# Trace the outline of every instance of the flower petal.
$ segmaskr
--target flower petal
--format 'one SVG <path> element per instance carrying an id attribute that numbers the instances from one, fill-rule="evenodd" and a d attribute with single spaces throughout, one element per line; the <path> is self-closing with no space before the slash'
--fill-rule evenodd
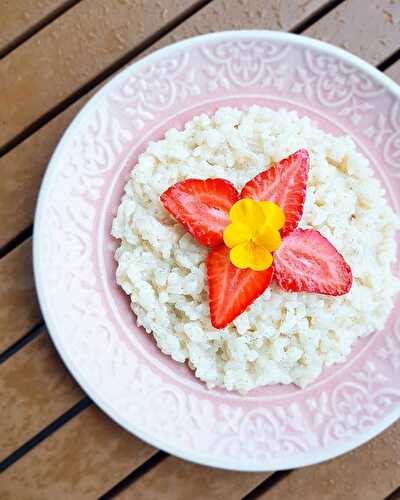
<path id="1" fill-rule="evenodd" d="M 266 224 L 278 230 L 284 226 L 285 222 L 285 217 L 284 213 L 280 207 L 276 204 L 270 201 L 263 201 L 259 203 L 263 210 L 266 217 Z"/>
<path id="2" fill-rule="evenodd" d="M 224 242 L 229 248 L 233 248 L 233 247 L 249 241 L 252 236 L 252 232 L 248 225 L 240 222 L 236 222 L 228 225 L 224 231 L 223 236 Z"/>
<path id="3" fill-rule="evenodd" d="M 263 247 L 253 243 L 250 256 L 250 263 L 249 268 L 255 271 L 263 271 L 271 267 L 273 260 L 271 253 Z"/>
<path id="4" fill-rule="evenodd" d="M 245 198 L 235 203 L 230 210 L 229 214 L 230 218 L 233 223 L 239 222 L 247 225 L 251 230 L 255 231 L 261 226 L 265 223 L 265 216 L 264 212 L 259 203 L 247 198 Z"/>
<path id="5" fill-rule="evenodd" d="M 249 241 L 236 246 L 231 249 L 229 254 L 231 263 L 235 266 L 240 269 L 246 269 L 250 267 L 251 260 L 252 256 L 252 245 Z"/>
<path id="6" fill-rule="evenodd" d="M 273 227 L 268 225 L 264 225 L 260 231 L 256 235 L 254 238 L 254 242 L 259 245 L 263 247 L 270 252 L 276 251 L 281 244 L 281 237 L 279 231 Z"/>
<path id="7" fill-rule="evenodd" d="M 230 259 L 233 265 L 241 269 L 245 269 L 249 268 L 255 271 L 263 271 L 269 268 L 272 264 L 273 258 L 270 252 L 261 246 L 251 242 L 247 242 L 236 246 L 230 250 Z"/>

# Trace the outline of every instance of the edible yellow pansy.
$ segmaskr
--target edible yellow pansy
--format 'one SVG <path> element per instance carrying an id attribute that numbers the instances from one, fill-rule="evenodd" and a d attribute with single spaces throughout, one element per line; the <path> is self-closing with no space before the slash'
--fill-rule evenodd
<path id="1" fill-rule="evenodd" d="M 230 249 L 230 259 L 233 265 L 241 269 L 249 268 L 256 271 L 262 271 L 267 269 L 272 265 L 273 259 L 272 253 L 278 249 L 281 243 L 281 237 L 279 231 L 283 226 L 285 222 L 285 217 L 283 212 L 278 205 L 269 201 L 258 202 L 248 198 L 244 198 L 236 202 L 231 208 L 229 214 L 231 222 L 226 228 L 223 235 L 224 242 Z"/>

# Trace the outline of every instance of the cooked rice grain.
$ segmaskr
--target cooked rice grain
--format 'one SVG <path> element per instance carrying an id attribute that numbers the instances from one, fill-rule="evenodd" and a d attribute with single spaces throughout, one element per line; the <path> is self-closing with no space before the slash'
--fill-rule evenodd
<path id="1" fill-rule="evenodd" d="M 133 169 L 112 227 L 112 234 L 122 241 L 115 255 L 118 265 L 116 276 L 118 283 L 129 296 L 139 324 L 154 336 L 160 349 L 180 363 L 188 360 L 191 368 L 209 387 L 220 386 L 245 393 L 251 389 L 265 384 L 292 383 L 304 387 L 319 376 L 323 366 L 343 362 L 349 354 L 356 339 L 383 327 L 399 285 L 391 270 L 396 251 L 395 231 L 399 226 L 397 218 L 385 200 L 385 192 L 374 177 L 367 160 L 356 148 L 350 136 L 335 137 L 320 130 L 307 117 L 301 118 L 294 112 L 253 106 L 247 110 L 221 108 L 212 116 L 200 115 L 186 123 L 184 131 L 169 130 L 163 140 L 150 144 Z M 221 177 L 230 180 L 238 189 L 268 165 L 287 156 L 300 148 L 308 149 L 311 161 L 307 196 L 301 227 L 317 229 L 335 245 L 351 266 L 354 278 L 352 290 L 343 297 L 330 297 L 314 294 L 292 294 L 281 291 L 274 284 L 230 325 L 220 331 L 210 325 L 205 266 L 207 249 L 197 244 L 187 232 L 166 213 L 159 201 L 160 194 L 173 184 L 187 178 Z"/>

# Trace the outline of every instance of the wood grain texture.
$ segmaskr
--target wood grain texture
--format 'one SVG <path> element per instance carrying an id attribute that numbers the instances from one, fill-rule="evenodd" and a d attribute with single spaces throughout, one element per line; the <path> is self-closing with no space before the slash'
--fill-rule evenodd
<path id="1" fill-rule="evenodd" d="M 44 332 L 37 337 L 0 366 L 0 461 L 39 432 L 80 400 L 84 395 L 67 371 L 55 350 L 47 334 Z"/>
<path id="2" fill-rule="evenodd" d="M 31 224 L 38 191 L 46 166 L 61 135 L 74 116 L 101 85 L 99 85 L 20 144 L 0 159 L 0 178 L 5 179 L 0 185 L 0 247 L 15 237 Z M 200 32 L 206 32 L 211 29 L 226 29 L 245 28 L 292 29 L 324 4 L 325 0 L 314 0 L 294 3 L 290 0 L 254 0 L 248 1 L 232 0 L 226 12 L 227 1 L 215 0 L 212 3 L 194 15 L 189 27 L 185 29 L 187 22 L 172 32 L 171 37 L 163 38 L 163 46 L 171 41 L 194 35 Z M 151 47 L 146 53 L 154 51 L 160 44 Z"/>
<path id="3" fill-rule="evenodd" d="M 399 48 L 400 2 L 396 0 L 347 0 L 341 4 L 304 32 L 305 35 L 325 41 L 343 48 L 364 59 L 374 65 L 378 64 L 391 55 Z"/>
<path id="4" fill-rule="evenodd" d="M 68 0 L 2 0 L 0 4 L 0 52 L 7 48 L 12 43 L 17 41 L 27 33 L 34 29 L 40 23 L 56 12 L 65 5 L 69 3 Z"/>
<path id="5" fill-rule="evenodd" d="M 198 465 L 170 456 L 115 497 L 119 500 L 147 500 L 151 499 L 164 500 L 188 500 L 221 499 L 238 500 L 254 489 L 256 485 L 270 475 L 269 473 L 250 473 L 230 471 L 211 468 Z"/>
<path id="6" fill-rule="evenodd" d="M 37 446 L 26 455 L 0 475 L 0 499 L 5 500 L 52 500 L 57 499 L 68 500 L 93 499 L 97 498 L 128 474 L 132 468 L 136 468 L 154 454 L 155 450 L 119 427 L 94 406 L 90 406 Z"/>
<path id="7" fill-rule="evenodd" d="M 399 45 L 398 23 L 400 14 L 400 2 L 396 0 L 347 0 L 316 22 L 302 34 L 342 47 L 374 64 L 378 64 L 396 51 Z M 303 9 L 308 9 L 310 5 L 315 6 L 309 2 L 292 2 L 288 0 L 284 2 L 264 2 L 256 0 L 241 0 L 240 5 L 248 7 L 242 13 L 239 8 L 239 2 L 234 5 L 225 0 L 216 0 L 172 32 L 158 41 L 151 49 L 162 47 L 172 42 L 197 34 L 202 34 L 212 31 L 253 28 L 258 29 L 276 29 L 289 30 L 300 24 L 303 18 L 311 13 L 312 9 L 306 13 Z M 284 11 L 288 13 L 283 16 Z"/>
<path id="8" fill-rule="evenodd" d="M 33 278 L 32 263 L 32 243 L 30 238 L 0 260 L 0 352 L 2 352 L 13 344 L 42 320 L 36 296 Z"/>
<path id="9" fill-rule="evenodd" d="M 327 2 L 324 0 L 296 1 L 290 0 L 215 0 L 155 44 L 146 53 L 174 42 L 190 37 L 211 32 L 238 29 L 264 29 L 288 31 L 293 29 Z"/>
<path id="10" fill-rule="evenodd" d="M 83 0 L 0 61 L 0 94 L 8 106 L 0 106 L 0 147 L 88 82 L 155 33 L 163 26 L 194 4 L 198 0 L 138 0 L 134 2 L 117 0 Z"/>
<path id="11" fill-rule="evenodd" d="M 363 446 L 336 459 L 317 465 L 295 470 L 263 495 L 258 498 L 262 500 L 297 500 L 300 496 L 306 500 L 372 500 L 383 499 L 400 485 L 400 420 L 382 434 Z"/>

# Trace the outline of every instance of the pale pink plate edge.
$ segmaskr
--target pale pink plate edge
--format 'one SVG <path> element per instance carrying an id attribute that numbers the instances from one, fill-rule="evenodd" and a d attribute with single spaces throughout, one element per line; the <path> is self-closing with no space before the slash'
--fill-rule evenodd
<path id="1" fill-rule="evenodd" d="M 43 202 L 46 196 L 46 183 L 61 151 L 62 142 L 67 140 L 77 126 L 95 107 L 98 101 L 116 81 L 122 80 L 134 65 L 138 69 L 150 62 L 155 62 L 173 52 L 178 48 L 188 48 L 202 40 L 207 41 L 217 41 L 228 36 L 235 40 L 251 36 L 255 38 L 271 38 L 275 41 L 287 42 L 311 48 L 319 49 L 343 59 L 371 76 L 383 85 L 400 99 L 400 87 L 388 77 L 368 63 L 344 50 L 323 42 L 299 35 L 263 30 L 244 30 L 242 31 L 228 31 L 203 35 L 178 42 L 159 50 L 124 69 L 95 94 L 73 120 L 60 141 L 50 161 L 40 189 L 35 214 L 35 220 L 33 236 L 33 254 L 34 276 L 40 305 L 44 318 L 49 318 L 42 288 L 41 280 L 38 271 L 39 267 L 38 240 L 36 228 L 39 224 Z M 88 387 L 82 375 L 75 369 L 72 361 L 64 350 L 56 334 L 56 326 L 46 321 L 50 335 L 61 357 L 74 378 L 93 401 L 98 406 L 111 418 L 128 431 L 134 434 L 151 445 L 179 457 L 199 464 L 227 469 L 245 471 L 269 471 L 296 468 L 314 464 L 336 457 L 357 447 L 373 438 L 400 418 L 400 406 L 395 409 L 373 426 L 356 437 L 329 447 L 326 451 L 310 451 L 311 458 L 305 458 L 303 454 L 290 456 L 280 460 L 265 461 L 262 465 L 252 463 L 234 467 L 232 463 L 210 458 L 201 454 L 193 453 L 182 453 L 181 448 L 176 448 L 136 428 L 124 418 L 114 412 L 108 404 L 92 387 Z"/>

